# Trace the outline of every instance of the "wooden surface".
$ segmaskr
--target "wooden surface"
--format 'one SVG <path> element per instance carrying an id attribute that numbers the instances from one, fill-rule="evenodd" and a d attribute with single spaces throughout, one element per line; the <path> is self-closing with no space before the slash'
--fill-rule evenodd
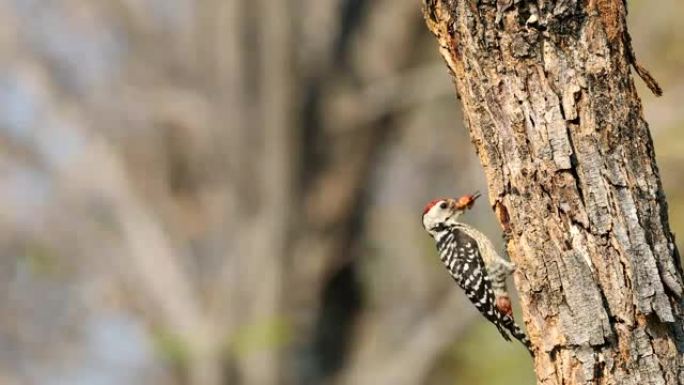
<path id="1" fill-rule="evenodd" d="M 488 181 L 489 198 L 508 240 L 507 249 L 518 268 L 514 279 L 521 298 L 526 328 L 536 349 L 535 368 L 539 384 L 684 384 L 681 311 L 682 275 L 679 257 L 668 223 L 666 200 L 661 186 L 653 145 L 631 74 L 632 67 L 655 93 L 660 93 L 660 87 L 634 57 L 625 21 L 626 10 L 622 0 L 560 1 L 487 1 L 425 0 L 424 9 L 426 23 L 437 38 L 440 51 L 452 75 L 464 112 L 465 120 Z"/>

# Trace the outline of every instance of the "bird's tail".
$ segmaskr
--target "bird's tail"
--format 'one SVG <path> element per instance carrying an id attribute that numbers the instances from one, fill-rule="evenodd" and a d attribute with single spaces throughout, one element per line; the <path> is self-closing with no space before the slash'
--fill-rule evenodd
<path id="1" fill-rule="evenodd" d="M 522 343 L 527 349 L 530 354 L 534 357 L 534 351 L 533 353 L 531 342 L 525 333 L 514 321 L 511 316 L 505 315 L 501 320 L 503 325 L 506 329 L 511 335 Z M 511 338 L 506 338 L 509 340 Z"/>
<path id="2" fill-rule="evenodd" d="M 506 328 L 499 324 L 496 324 L 496 326 L 499 332 L 503 338 L 507 341 L 511 341 L 511 339 L 509 333 Z"/>

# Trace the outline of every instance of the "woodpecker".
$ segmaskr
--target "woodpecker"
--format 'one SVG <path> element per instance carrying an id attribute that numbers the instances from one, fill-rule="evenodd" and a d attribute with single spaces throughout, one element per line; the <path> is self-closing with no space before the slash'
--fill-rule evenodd
<path id="1" fill-rule="evenodd" d="M 463 196 L 457 200 L 448 198 L 436 199 L 428 203 L 423 210 L 423 227 L 434 239 L 441 259 L 452 277 L 463 290 L 468 298 L 485 318 L 495 325 L 505 340 L 511 341 L 509 334 L 520 341 L 532 355 L 531 344 L 527 336 L 513 320 L 512 313 L 505 287 L 505 279 L 514 269 L 514 265 L 500 257 L 496 252 L 490 240 L 483 234 L 471 226 L 458 221 L 459 216 L 471 207 L 479 194 Z"/>

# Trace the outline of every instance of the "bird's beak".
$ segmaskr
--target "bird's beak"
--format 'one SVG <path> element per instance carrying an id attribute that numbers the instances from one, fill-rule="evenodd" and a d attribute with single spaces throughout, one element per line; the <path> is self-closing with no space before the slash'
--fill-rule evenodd
<path id="1" fill-rule="evenodd" d="M 448 204 L 448 207 L 453 210 L 457 210 L 459 209 L 458 200 L 456 199 L 451 198 L 447 198 L 446 200 Z"/>

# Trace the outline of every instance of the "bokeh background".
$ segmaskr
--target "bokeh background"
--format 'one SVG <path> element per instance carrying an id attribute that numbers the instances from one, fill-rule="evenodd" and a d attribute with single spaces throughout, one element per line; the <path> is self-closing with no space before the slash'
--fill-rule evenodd
<path id="1" fill-rule="evenodd" d="M 422 21 L 417 0 L 0 0 L 0 385 L 150 385 L 299 384 L 534 384 L 531 362 L 521 346 L 503 342 L 494 328 L 481 320 L 447 276 L 419 222 L 422 205 L 432 197 L 486 191 L 447 72 Z M 666 89 L 663 98 L 654 98 L 637 79 L 654 138 L 675 233 L 684 231 L 684 109 L 680 106 L 684 95 L 684 3 L 678 0 L 630 0 L 630 28 L 638 57 Z M 467 218 L 498 241 L 500 232 L 487 205 L 480 203 Z"/>

